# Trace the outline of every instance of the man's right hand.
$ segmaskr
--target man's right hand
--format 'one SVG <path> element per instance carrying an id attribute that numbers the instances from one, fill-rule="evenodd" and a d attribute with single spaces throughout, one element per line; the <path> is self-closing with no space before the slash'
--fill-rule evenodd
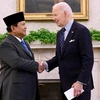
<path id="1" fill-rule="evenodd" d="M 45 62 L 41 61 L 42 62 L 39 62 L 38 72 L 41 73 L 45 70 L 46 67 Z"/>

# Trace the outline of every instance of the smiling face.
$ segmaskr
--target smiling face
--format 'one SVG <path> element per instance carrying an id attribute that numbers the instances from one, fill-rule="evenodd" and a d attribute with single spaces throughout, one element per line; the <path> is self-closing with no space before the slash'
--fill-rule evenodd
<path id="1" fill-rule="evenodd" d="M 60 27 L 64 27 L 67 23 L 67 12 L 62 10 L 58 7 L 55 7 L 52 9 L 53 19 L 58 26 Z"/>
<path id="2" fill-rule="evenodd" d="M 53 18 L 53 19 L 58 26 L 61 27 L 65 27 L 72 18 L 72 11 L 70 7 L 67 3 L 63 2 L 61 2 L 59 3 L 54 5 L 52 10 Z"/>
<path id="3" fill-rule="evenodd" d="M 11 27 L 12 31 L 12 35 L 14 35 L 20 38 L 21 40 L 26 34 L 26 29 L 27 29 L 25 21 L 20 21 L 22 22 L 18 22 L 17 26 L 13 26 L 13 24 Z"/>

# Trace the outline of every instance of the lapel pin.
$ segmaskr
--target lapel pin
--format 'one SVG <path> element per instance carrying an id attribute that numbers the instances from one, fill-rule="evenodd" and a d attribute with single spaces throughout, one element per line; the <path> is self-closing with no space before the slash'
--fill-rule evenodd
<path id="1" fill-rule="evenodd" d="M 75 33 L 73 31 L 70 33 Z"/>

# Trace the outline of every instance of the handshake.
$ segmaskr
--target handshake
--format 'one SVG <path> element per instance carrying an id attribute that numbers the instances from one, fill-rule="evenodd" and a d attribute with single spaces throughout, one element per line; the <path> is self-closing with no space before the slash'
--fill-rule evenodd
<path id="1" fill-rule="evenodd" d="M 40 61 L 42 62 L 39 62 L 38 72 L 41 73 L 46 69 L 46 62 Z"/>

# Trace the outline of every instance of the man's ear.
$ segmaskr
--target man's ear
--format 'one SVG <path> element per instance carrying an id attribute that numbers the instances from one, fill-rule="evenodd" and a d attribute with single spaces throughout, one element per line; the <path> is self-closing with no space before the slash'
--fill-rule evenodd
<path id="1" fill-rule="evenodd" d="M 16 33 L 15 26 L 11 25 L 11 29 L 14 33 L 15 31 Z"/>
<path id="2" fill-rule="evenodd" d="M 64 11 L 65 16 L 68 18 L 70 17 L 70 14 L 66 11 Z"/>
<path id="3" fill-rule="evenodd" d="M 68 15 L 67 11 L 64 11 L 64 13 L 67 17 Z"/>

